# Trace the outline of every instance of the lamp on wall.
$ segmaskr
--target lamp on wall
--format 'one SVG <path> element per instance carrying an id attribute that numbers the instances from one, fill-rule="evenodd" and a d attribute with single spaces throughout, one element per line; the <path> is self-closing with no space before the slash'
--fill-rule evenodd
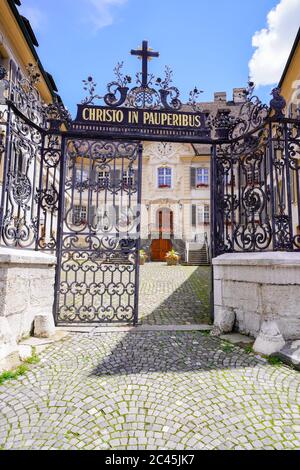
<path id="1" fill-rule="evenodd" d="M 149 211 L 150 205 L 151 204 L 146 204 L 146 208 L 148 212 Z"/>
<path id="2" fill-rule="evenodd" d="M 181 211 L 183 207 L 183 204 L 180 202 L 179 203 L 179 207 Z"/>

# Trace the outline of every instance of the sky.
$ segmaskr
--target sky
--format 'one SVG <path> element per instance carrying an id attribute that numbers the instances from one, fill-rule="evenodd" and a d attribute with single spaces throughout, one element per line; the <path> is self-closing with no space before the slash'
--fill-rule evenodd
<path id="1" fill-rule="evenodd" d="M 232 99 L 232 88 L 246 86 L 249 74 L 256 83 L 257 93 L 263 101 L 269 102 L 271 89 L 279 81 L 300 24 L 300 0 L 253 0 L 249 2 L 238 0 L 52 0 L 22 0 L 21 12 L 29 19 L 39 42 L 38 53 L 45 69 L 53 75 L 64 103 L 74 116 L 77 104 L 85 97 L 81 81 L 91 75 L 96 82 L 98 94 L 104 96 L 108 82 L 114 80 L 113 69 L 118 62 L 124 61 L 124 73 L 133 76 L 141 69 L 141 62 L 129 54 L 132 48 L 136 49 L 145 38 L 154 50 L 160 52 L 160 57 L 151 61 L 149 67 L 154 76 L 162 76 L 166 64 L 173 70 L 173 84 L 179 88 L 183 102 L 187 100 L 189 92 L 196 86 L 204 91 L 200 100 L 211 101 L 215 91 L 227 91 L 228 99 Z"/>

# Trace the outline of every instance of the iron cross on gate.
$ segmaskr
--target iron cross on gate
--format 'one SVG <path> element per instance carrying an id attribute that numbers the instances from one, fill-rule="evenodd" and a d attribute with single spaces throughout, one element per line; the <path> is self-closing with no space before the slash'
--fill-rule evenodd
<path id="1" fill-rule="evenodd" d="M 148 47 L 148 41 L 143 41 L 142 44 L 142 48 L 137 50 L 131 50 L 131 55 L 133 55 L 137 56 L 142 59 L 142 87 L 147 87 L 148 83 L 148 60 L 149 60 L 153 57 L 159 57 L 159 53 L 158 52 L 154 52 L 150 49 Z"/>

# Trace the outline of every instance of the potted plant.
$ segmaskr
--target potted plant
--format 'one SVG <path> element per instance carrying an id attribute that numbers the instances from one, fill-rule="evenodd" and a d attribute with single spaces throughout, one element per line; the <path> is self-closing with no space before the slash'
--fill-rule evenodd
<path id="1" fill-rule="evenodd" d="M 165 257 L 168 266 L 169 265 L 177 265 L 179 261 L 180 257 L 180 255 L 173 249 L 167 253 Z"/>
<path id="2" fill-rule="evenodd" d="M 142 248 L 140 251 L 140 265 L 144 265 L 148 258 L 148 256 L 144 250 Z"/>

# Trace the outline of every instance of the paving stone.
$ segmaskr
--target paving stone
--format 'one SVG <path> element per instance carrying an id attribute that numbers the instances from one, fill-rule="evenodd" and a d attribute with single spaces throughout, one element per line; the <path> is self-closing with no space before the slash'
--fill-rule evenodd
<path id="1" fill-rule="evenodd" d="M 226 353 L 222 348 L 223 341 L 193 329 L 188 330 L 132 329 L 107 332 L 94 328 L 87 331 L 69 331 L 63 342 L 50 344 L 41 354 L 41 363 L 31 366 L 31 372 L 16 381 L 8 381 L 0 386 L 0 449 L 7 449 L 128 449 L 250 449 L 300 449 L 300 373 L 289 368 L 273 366 L 236 346 Z M 142 321 L 145 325 L 196 324 L 207 321 L 208 315 L 207 271 L 192 267 L 176 267 L 166 275 L 163 265 L 158 265 L 159 276 L 154 279 L 155 271 L 146 273 L 141 285 Z M 195 307 L 195 298 L 202 297 L 204 303 Z"/>

